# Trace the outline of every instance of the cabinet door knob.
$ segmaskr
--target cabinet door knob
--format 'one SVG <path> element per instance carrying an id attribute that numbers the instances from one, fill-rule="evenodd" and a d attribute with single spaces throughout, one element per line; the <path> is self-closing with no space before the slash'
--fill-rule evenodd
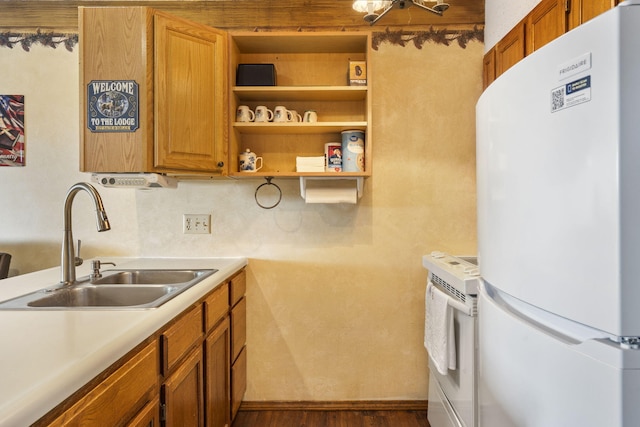
<path id="1" fill-rule="evenodd" d="M 219 161 L 217 164 L 217 166 L 221 168 L 224 167 L 224 163 L 223 161 Z"/>

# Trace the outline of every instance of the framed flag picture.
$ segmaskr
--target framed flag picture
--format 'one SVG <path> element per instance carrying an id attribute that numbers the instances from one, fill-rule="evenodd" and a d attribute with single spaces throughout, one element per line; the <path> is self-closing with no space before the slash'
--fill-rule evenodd
<path id="1" fill-rule="evenodd" d="M 0 167 L 7 166 L 25 166 L 24 104 L 24 95 L 0 95 Z"/>

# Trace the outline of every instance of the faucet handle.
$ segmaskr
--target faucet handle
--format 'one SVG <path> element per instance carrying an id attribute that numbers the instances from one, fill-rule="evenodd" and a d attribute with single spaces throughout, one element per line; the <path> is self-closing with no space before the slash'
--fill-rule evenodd
<path id="1" fill-rule="evenodd" d="M 79 266 L 83 264 L 83 260 L 80 256 L 81 246 L 81 241 L 82 240 L 78 239 L 77 250 L 77 255 L 74 260 L 74 262 L 75 266 Z"/>

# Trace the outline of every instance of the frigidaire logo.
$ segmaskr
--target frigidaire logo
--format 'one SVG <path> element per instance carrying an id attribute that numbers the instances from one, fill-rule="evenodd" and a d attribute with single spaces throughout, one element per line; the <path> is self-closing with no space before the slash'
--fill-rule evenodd
<path id="1" fill-rule="evenodd" d="M 560 73 L 561 75 L 572 71 L 576 69 L 584 66 L 588 64 L 586 59 L 583 59 L 578 62 L 570 65 L 570 66 L 563 68 L 560 69 Z"/>

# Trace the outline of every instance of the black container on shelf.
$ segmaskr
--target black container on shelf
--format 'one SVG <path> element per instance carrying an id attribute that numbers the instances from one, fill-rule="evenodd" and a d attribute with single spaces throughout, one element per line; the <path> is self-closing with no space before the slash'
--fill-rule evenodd
<path id="1" fill-rule="evenodd" d="M 236 86 L 276 86 L 276 72 L 274 64 L 239 64 L 237 69 L 236 80 Z"/>

